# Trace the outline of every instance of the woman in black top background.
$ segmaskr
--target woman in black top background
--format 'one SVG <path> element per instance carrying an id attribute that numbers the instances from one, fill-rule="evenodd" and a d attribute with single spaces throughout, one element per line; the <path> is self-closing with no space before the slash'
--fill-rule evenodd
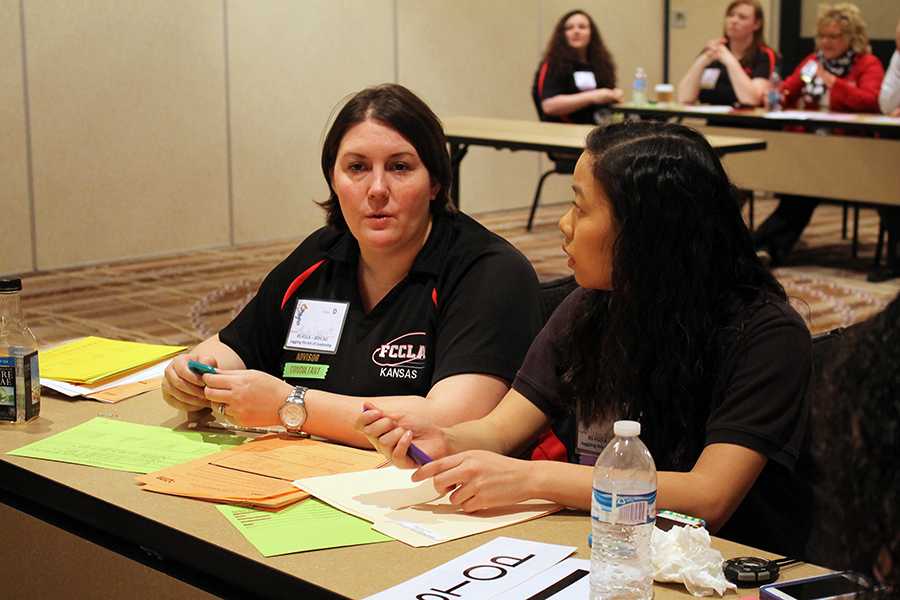
<path id="1" fill-rule="evenodd" d="M 593 20 L 588 14 L 580 10 L 574 10 L 563 15 L 556 25 L 535 77 L 532 92 L 541 120 L 587 124 L 597 123 L 595 115 L 596 108 L 622 101 L 624 97 L 622 90 L 616 88 L 616 68 L 610 52 L 605 45 Z"/>
<path id="2" fill-rule="evenodd" d="M 761 106 L 769 88 L 771 75 L 779 67 L 777 54 L 765 44 L 763 32 L 764 26 L 763 8 L 757 0 L 736 0 L 730 3 L 726 11 L 723 36 L 707 43 L 678 85 L 678 101 L 682 103 L 693 103 L 699 101 L 704 104 L 754 106 Z"/>

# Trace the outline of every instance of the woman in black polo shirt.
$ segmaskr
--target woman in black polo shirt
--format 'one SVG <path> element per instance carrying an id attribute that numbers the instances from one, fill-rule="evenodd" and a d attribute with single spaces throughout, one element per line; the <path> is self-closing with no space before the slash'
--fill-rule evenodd
<path id="1" fill-rule="evenodd" d="M 512 245 L 454 209 L 450 201 L 451 169 L 444 133 L 435 114 L 405 87 L 390 84 L 364 89 L 341 109 L 325 140 L 320 162 L 331 195 L 323 204 L 328 224 L 311 235 L 264 279 L 255 297 L 227 327 L 172 363 L 163 382 L 164 398 L 173 406 L 193 412 L 209 407 L 239 425 L 279 425 L 366 447 L 366 438 L 353 429 L 354 417 L 361 412 L 363 398 L 375 397 L 383 406 L 419 414 L 445 425 L 483 416 L 503 397 L 540 325 L 538 285 L 532 266 Z M 217 367 L 218 373 L 198 376 L 187 367 L 188 358 Z"/>
<path id="2" fill-rule="evenodd" d="M 567 13 L 557 22 L 541 63 L 535 75 L 532 91 L 533 98 L 542 120 L 586 124 L 598 123 L 597 111 L 610 104 L 623 101 L 623 92 L 616 87 L 615 64 L 601 37 L 594 21 L 588 14 L 580 10 L 574 10 Z"/>
<path id="3" fill-rule="evenodd" d="M 779 67 L 777 54 L 765 44 L 763 33 L 764 25 L 763 9 L 758 0 L 735 0 L 727 7 L 723 37 L 711 40 L 698 56 L 678 85 L 678 101 L 686 104 L 698 101 L 705 104 L 739 106 L 762 106 L 769 87 L 771 76 Z"/>
<path id="4" fill-rule="evenodd" d="M 538 497 L 585 510 L 590 508 L 592 463 L 611 437 L 614 420 L 636 419 L 659 470 L 657 506 L 701 517 L 719 535 L 769 550 L 801 557 L 809 524 L 809 487 L 794 471 L 801 468 L 808 412 L 805 393 L 810 371 L 810 337 L 806 326 L 787 301 L 783 289 L 759 261 L 739 209 L 735 193 L 714 151 L 700 133 L 679 125 L 641 121 L 593 130 L 574 172 L 574 204 L 560 221 L 564 248 L 579 286 L 557 309 L 531 347 L 509 393 L 487 417 L 441 429 L 414 415 L 401 415 L 369 405 L 356 424 L 378 448 L 400 466 L 413 466 L 405 454 L 412 440 L 435 460 L 412 475 L 416 481 L 433 476 L 438 491 L 452 491 L 451 502 L 470 512 Z M 511 459 L 549 424 L 568 447 L 570 463 Z"/>

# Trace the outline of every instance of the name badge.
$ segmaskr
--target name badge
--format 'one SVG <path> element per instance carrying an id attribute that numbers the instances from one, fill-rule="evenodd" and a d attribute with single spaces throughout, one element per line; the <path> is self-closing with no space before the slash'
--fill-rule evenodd
<path id="1" fill-rule="evenodd" d="M 336 353 L 349 307 L 349 302 L 342 302 L 315 300 L 300 298 L 297 302 L 284 348 L 288 350 L 301 351 L 310 351 L 331 354 Z"/>
<path id="2" fill-rule="evenodd" d="M 705 90 L 709 90 L 714 89 L 722 71 L 717 68 L 705 68 L 701 76 L 700 87 Z"/>
<path id="3" fill-rule="evenodd" d="M 595 75 L 592 71 L 574 71 L 574 81 L 576 88 L 582 91 L 586 91 L 596 89 L 597 85 Z"/>
<path id="4" fill-rule="evenodd" d="M 592 423 L 587 427 L 579 421 L 577 427 L 577 450 L 580 464 L 584 464 L 593 465 L 599 455 L 613 437 L 612 427 L 610 422 L 602 423 Z"/>
<path id="5" fill-rule="evenodd" d="M 805 83 L 810 83 L 816 78 L 818 69 L 818 64 L 816 60 L 811 60 L 805 64 L 801 70 L 800 76 L 802 81 Z"/>

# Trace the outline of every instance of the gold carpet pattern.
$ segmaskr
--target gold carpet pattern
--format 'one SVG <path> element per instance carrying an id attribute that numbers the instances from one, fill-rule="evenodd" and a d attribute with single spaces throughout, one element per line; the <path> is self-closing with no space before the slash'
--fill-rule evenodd
<path id="1" fill-rule="evenodd" d="M 159 343 L 192 345 L 220 330 L 252 295 L 264 275 L 296 246 L 297 240 L 202 251 L 175 256 L 32 274 L 23 277 L 23 302 L 26 318 L 42 346 L 79 336 L 90 335 Z M 883 308 L 900 290 L 900 279 L 873 285 L 864 280 L 872 264 L 878 224 L 877 214 L 871 210 L 861 210 L 859 257 L 851 258 L 850 241 L 841 238 L 841 208 L 836 206 L 821 206 L 788 264 L 774 271 L 814 333 L 861 321 Z M 475 215 L 478 220 L 510 241 L 530 259 L 542 281 L 569 275 L 556 223 L 567 207 L 565 203 L 540 207 L 533 232 L 525 232 L 526 208 Z M 757 201 L 756 216 L 758 221 L 774 208 L 774 200 Z"/>

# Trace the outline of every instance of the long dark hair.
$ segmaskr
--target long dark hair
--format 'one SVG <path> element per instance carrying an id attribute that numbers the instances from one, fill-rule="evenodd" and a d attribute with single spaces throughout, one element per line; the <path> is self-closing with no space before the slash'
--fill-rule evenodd
<path id="1" fill-rule="evenodd" d="M 737 195 L 713 149 L 701 134 L 684 126 L 651 122 L 617 124 L 591 131 L 585 144 L 592 162 L 593 175 L 610 201 L 616 233 L 613 249 L 612 291 L 591 291 L 572 326 L 570 365 L 564 375 L 578 402 L 581 423 L 628 417 L 642 422 L 642 437 L 661 468 L 683 468 L 692 464 L 702 447 L 703 431 L 713 391 L 724 383 L 722 348 L 741 338 L 729 326 L 737 313 L 747 314 L 747 307 L 773 296 L 785 300 L 784 290 L 756 257 L 749 232 L 741 216 Z"/>
<path id="2" fill-rule="evenodd" d="M 328 199 L 320 204 L 325 210 L 327 224 L 339 230 L 347 229 L 332 182 L 334 168 L 341 141 L 350 128 L 368 119 L 375 120 L 396 131 L 412 144 L 430 175 L 432 182 L 439 185 L 439 189 L 431 204 L 431 212 L 456 212 L 450 198 L 452 173 L 445 135 L 438 117 L 421 99 L 408 89 L 398 84 L 383 84 L 364 89 L 352 96 L 338 113 L 325 138 L 321 158 L 321 167 L 330 192 Z"/>
<path id="3" fill-rule="evenodd" d="M 591 32 L 589 44 L 587 48 L 587 58 L 594 72 L 598 88 L 614 88 L 616 84 L 616 69 L 614 61 L 609 51 L 602 40 L 595 22 L 585 11 L 579 9 L 570 11 L 563 15 L 557 23 L 546 48 L 543 59 L 548 64 L 550 68 L 556 70 L 571 69 L 574 64 L 580 61 L 577 53 L 568 43 L 565 36 L 565 22 L 574 15 L 581 14 L 589 20 Z"/>

